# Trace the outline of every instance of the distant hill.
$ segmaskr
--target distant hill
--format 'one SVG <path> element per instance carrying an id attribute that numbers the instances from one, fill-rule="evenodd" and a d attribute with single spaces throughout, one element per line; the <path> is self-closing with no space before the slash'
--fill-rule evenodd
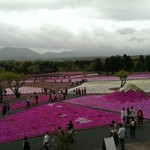
<path id="1" fill-rule="evenodd" d="M 63 58 L 67 58 L 76 57 L 75 53 L 71 52 L 65 52 L 57 53 L 51 52 L 47 52 L 42 55 L 44 59 L 50 59 Z"/>
<path id="2" fill-rule="evenodd" d="M 67 52 L 56 53 L 48 52 L 47 52 L 43 54 L 43 58 L 53 58 L 51 59 L 58 58 L 75 58 L 79 57 L 77 58 L 81 57 L 79 58 L 84 57 L 104 57 L 108 56 L 106 49 L 105 51 L 101 51 L 97 49 L 91 50 L 93 49 L 87 49 L 85 50 L 81 49 L 79 50 Z"/>
<path id="3" fill-rule="evenodd" d="M 38 53 L 26 48 L 18 48 L 6 47 L 1 49 L 0 50 L 0 60 L 28 60 L 35 59 L 39 59 L 43 56 Z"/>

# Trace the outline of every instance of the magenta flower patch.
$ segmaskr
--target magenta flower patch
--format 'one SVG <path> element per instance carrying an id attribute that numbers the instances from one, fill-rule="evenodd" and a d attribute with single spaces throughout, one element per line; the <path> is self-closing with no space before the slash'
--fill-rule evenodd
<path id="1" fill-rule="evenodd" d="M 93 95 L 76 98 L 69 100 L 64 101 L 68 103 L 76 104 L 84 106 L 87 106 L 93 108 L 103 109 L 112 111 L 121 113 L 120 112 L 123 107 L 126 108 L 133 106 L 137 110 L 141 107 L 144 112 L 144 117 L 150 119 L 150 108 L 149 110 L 150 102 L 150 96 L 147 96 L 145 93 L 133 91 L 134 90 L 130 90 L 126 92 L 122 91 L 121 92 L 117 91 L 110 94 L 104 95 Z"/>
<path id="2" fill-rule="evenodd" d="M 51 132 L 51 134 L 55 130 L 53 125 L 62 127 L 64 129 L 66 129 L 66 124 L 70 121 L 68 120 L 72 120 L 75 128 L 77 130 L 90 128 L 107 125 L 111 123 L 112 120 L 117 120 L 115 121 L 120 122 L 120 115 L 114 114 L 107 112 L 93 109 L 74 105 L 65 103 L 52 103 L 54 104 L 49 104 L 41 106 L 38 106 L 28 110 L 15 114 L 9 116 L 0 120 L 0 143 L 3 143 L 17 140 L 22 139 L 26 136 L 30 137 L 34 137 L 43 135 L 47 131 Z"/>

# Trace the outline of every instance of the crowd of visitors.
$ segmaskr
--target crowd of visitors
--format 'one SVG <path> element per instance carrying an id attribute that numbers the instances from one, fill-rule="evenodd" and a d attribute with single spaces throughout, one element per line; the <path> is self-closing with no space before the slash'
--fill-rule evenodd
<path id="1" fill-rule="evenodd" d="M 53 137 L 52 136 L 52 141 L 50 141 L 50 135 L 48 131 L 45 134 L 43 138 L 43 149 L 48 150 L 50 150 L 50 145 L 54 144 L 53 145 L 58 149 L 56 150 L 68 150 L 70 149 L 70 145 L 74 143 L 74 138 L 73 138 L 75 131 L 74 126 L 71 120 L 66 124 L 66 129 L 63 130 L 61 127 L 56 128 L 55 125 L 53 125 L 55 129 L 55 133 Z M 23 146 L 23 150 L 31 150 L 32 148 L 27 136 L 24 137 Z"/>
<path id="2" fill-rule="evenodd" d="M 121 113 L 121 123 L 124 125 L 128 125 L 126 126 L 130 125 L 130 124 L 131 119 L 135 118 L 134 119 L 140 127 L 143 123 L 144 115 L 142 110 L 141 109 L 140 107 L 136 113 L 136 111 L 133 107 L 132 105 L 131 107 L 126 109 L 124 108 L 122 108 Z"/>
<path id="3" fill-rule="evenodd" d="M 86 93 L 86 87 L 82 88 L 77 88 L 73 90 L 74 95 L 80 95 L 78 96 L 84 95 L 85 97 Z"/>
<path id="4" fill-rule="evenodd" d="M 118 126 L 117 124 L 113 119 L 110 125 L 110 137 L 113 137 L 115 145 L 119 144 L 120 142 L 121 150 L 124 150 L 125 148 L 124 144 L 125 140 L 126 137 L 130 136 L 130 138 L 135 138 L 136 133 L 137 125 L 140 126 L 143 124 L 144 115 L 142 110 L 141 109 L 140 107 L 137 111 L 137 113 L 133 106 L 130 106 L 132 107 L 125 109 L 126 108 L 122 108 L 121 113 L 121 122 Z M 126 131 L 129 130 L 129 133 Z"/>
<path id="5" fill-rule="evenodd" d="M 65 89 L 60 89 L 59 93 L 55 93 L 57 92 L 53 89 L 50 89 L 49 92 L 49 101 L 52 102 L 59 102 L 66 99 L 66 97 L 68 94 L 68 89 L 67 88 Z"/>
<path id="6" fill-rule="evenodd" d="M 39 97 L 37 93 L 35 92 L 34 91 L 33 95 L 27 97 L 26 102 L 26 108 L 30 108 L 31 106 L 31 100 L 35 99 L 33 100 L 35 100 L 35 104 L 38 105 L 39 101 L 38 103 L 39 99 Z"/>
<path id="7" fill-rule="evenodd" d="M 56 130 L 55 136 L 54 136 L 52 141 L 53 141 L 55 146 L 56 146 L 58 150 L 66 150 L 70 148 L 70 145 L 74 143 L 74 138 L 73 138 L 75 131 L 74 126 L 71 120 L 66 124 L 66 129 L 63 130 L 61 127 L 58 127 L 57 130 L 55 126 L 55 130 Z"/>
<path id="8" fill-rule="evenodd" d="M 73 137 L 75 132 L 76 134 L 74 127 L 73 122 L 70 120 L 66 125 L 66 129 L 64 129 L 64 130 L 60 127 L 57 128 L 53 125 L 55 129 L 55 133 L 53 139 L 52 137 L 52 141 L 54 145 L 57 149 L 58 150 L 69 150 L 70 146 L 70 145 L 74 143 L 74 139 Z M 48 150 L 50 150 L 51 145 L 50 144 L 50 136 L 48 131 L 47 131 L 44 136 L 43 141 L 43 149 Z M 27 136 L 25 136 L 23 143 L 23 150 L 31 150 L 31 146 L 28 140 Z"/>

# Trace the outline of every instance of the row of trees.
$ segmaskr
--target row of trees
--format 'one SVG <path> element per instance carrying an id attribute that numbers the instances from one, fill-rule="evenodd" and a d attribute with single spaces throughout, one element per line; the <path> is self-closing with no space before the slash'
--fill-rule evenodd
<path id="1" fill-rule="evenodd" d="M 40 60 L 34 61 L 13 61 L 15 60 L 7 61 L 0 61 L 0 72 L 2 71 L 6 71 L 19 73 L 28 74 L 38 74 L 54 72 L 59 71 L 91 71 L 100 73 L 102 72 L 106 72 L 107 76 L 109 73 L 113 74 L 118 71 L 122 69 L 127 70 L 125 71 L 141 72 L 150 71 L 150 55 L 146 56 L 142 56 L 142 55 L 136 57 L 132 57 L 125 55 L 121 56 L 117 55 L 118 56 L 113 56 L 105 58 L 98 58 L 86 60 L 77 60 L 73 61 L 69 60 L 63 61 L 47 61 L 49 60 L 44 61 Z"/>

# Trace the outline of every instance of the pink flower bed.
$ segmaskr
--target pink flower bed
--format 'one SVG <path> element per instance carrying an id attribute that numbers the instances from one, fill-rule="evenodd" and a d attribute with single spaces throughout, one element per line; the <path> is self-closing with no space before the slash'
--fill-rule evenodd
<path id="1" fill-rule="evenodd" d="M 46 131 L 53 132 L 54 132 L 54 129 L 53 124 L 57 127 L 59 126 L 66 130 L 66 123 L 68 123 L 70 119 L 71 120 L 73 121 L 74 126 L 76 130 L 90 128 L 107 125 L 111 123 L 112 120 L 116 120 L 118 123 L 120 119 L 120 115 L 114 114 L 107 112 L 79 106 L 74 105 L 65 103 L 58 102 L 60 103 L 55 103 L 39 106 L 10 116 L 6 118 L 0 120 L 0 143 L 4 143 L 21 139 L 25 138 L 23 137 L 25 136 L 32 137 L 44 135 Z"/>
<path id="2" fill-rule="evenodd" d="M 129 75 L 129 77 L 142 78 L 150 78 L 150 73 L 148 71 L 147 73 L 143 73 L 135 74 L 137 73 Z"/>
<path id="3" fill-rule="evenodd" d="M 143 92 L 138 92 L 131 89 L 125 92 L 123 91 L 116 91 L 107 95 L 103 96 L 102 99 L 107 101 L 108 100 L 112 102 L 120 101 L 120 103 L 126 103 L 127 101 L 132 102 L 136 102 L 144 100 L 149 100 L 150 98 L 150 97 L 149 97 Z"/>
<path id="4" fill-rule="evenodd" d="M 150 119 L 150 108 L 149 110 L 150 102 L 150 97 L 145 95 L 141 93 L 135 92 L 131 90 L 127 92 L 116 92 L 106 95 L 101 96 L 99 95 L 94 95 L 81 97 L 68 100 L 65 101 L 65 102 L 73 104 L 76 104 L 84 106 L 88 106 L 94 108 L 103 109 L 118 112 L 120 112 L 123 107 L 126 108 L 133 106 L 137 111 L 140 107 L 144 112 L 144 117 L 148 119 Z"/>
<path id="5" fill-rule="evenodd" d="M 105 75 L 99 76 L 98 75 L 96 76 L 86 77 L 88 81 L 96 81 L 94 82 L 99 81 L 118 81 L 121 80 L 117 77 L 115 76 L 110 75 L 112 76 L 103 76 Z M 128 76 L 128 80 L 139 79 L 149 79 L 150 77 L 150 73 L 147 73 L 143 74 L 132 74 Z"/>
<path id="6" fill-rule="evenodd" d="M 99 76 L 95 74 L 92 75 L 88 74 L 84 74 L 81 72 L 69 72 L 65 73 L 65 72 L 63 73 L 67 75 L 71 77 L 70 78 L 72 82 L 79 81 L 84 78 L 85 78 L 89 81 L 94 81 L 92 82 L 99 81 L 118 81 L 121 80 L 117 77 L 112 75 L 108 76 L 101 75 Z M 129 74 L 128 78 L 129 80 L 138 79 L 149 79 L 150 77 L 150 73 L 142 73 L 138 74 Z M 50 78 L 46 79 L 46 82 L 54 82 L 54 78 L 56 80 L 56 82 L 61 82 L 61 78 L 63 80 L 63 82 L 68 82 L 68 77 L 66 78 L 61 77 L 59 78 L 54 77 L 52 78 Z M 30 82 L 34 80 L 29 79 L 31 80 L 29 80 L 26 82 L 30 81 Z"/>

